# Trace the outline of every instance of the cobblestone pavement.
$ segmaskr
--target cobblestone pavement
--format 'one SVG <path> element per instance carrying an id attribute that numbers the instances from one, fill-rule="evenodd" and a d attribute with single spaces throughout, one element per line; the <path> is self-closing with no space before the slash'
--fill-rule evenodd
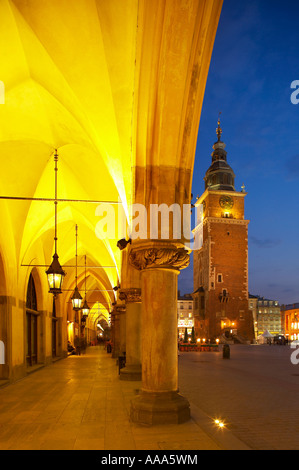
<path id="1" fill-rule="evenodd" d="M 231 345 L 230 350 L 230 359 L 223 359 L 221 346 L 218 353 L 208 352 L 190 352 L 180 353 L 179 360 L 180 393 L 188 399 L 212 418 L 222 418 L 226 423 L 228 429 L 251 448 L 257 450 L 299 450 L 299 365 L 292 364 L 291 355 L 294 351 L 290 346 L 270 345 Z"/>

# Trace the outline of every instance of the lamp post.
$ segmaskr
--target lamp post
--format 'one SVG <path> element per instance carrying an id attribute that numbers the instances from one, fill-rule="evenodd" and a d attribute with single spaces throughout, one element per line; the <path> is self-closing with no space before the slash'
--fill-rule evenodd
<path id="1" fill-rule="evenodd" d="M 76 283 L 74 293 L 72 297 L 71 297 L 73 308 L 73 310 L 78 311 L 80 311 L 82 302 L 82 297 L 78 289 L 77 284 L 77 242 L 78 232 L 78 228 L 77 224 L 75 228 L 76 234 L 76 266 L 75 281 Z M 79 325 L 80 327 L 80 323 L 79 321 Z"/>
<path id="2" fill-rule="evenodd" d="M 82 312 L 83 316 L 82 320 L 84 319 L 85 324 L 86 322 L 86 318 L 88 317 L 89 311 L 90 310 L 88 306 L 87 299 L 86 279 L 86 254 L 85 257 L 85 299 L 82 308 Z"/>
<path id="3" fill-rule="evenodd" d="M 63 280 L 66 273 L 62 268 L 58 260 L 57 247 L 57 207 L 58 203 L 57 198 L 57 183 L 58 161 L 58 156 L 56 148 L 55 151 L 54 157 L 55 167 L 54 169 L 55 173 L 55 197 L 54 201 L 55 215 L 55 233 L 54 237 L 55 251 L 53 257 L 52 263 L 51 264 L 46 272 L 48 280 L 49 288 L 49 292 L 55 295 L 62 293 L 61 289 Z"/>

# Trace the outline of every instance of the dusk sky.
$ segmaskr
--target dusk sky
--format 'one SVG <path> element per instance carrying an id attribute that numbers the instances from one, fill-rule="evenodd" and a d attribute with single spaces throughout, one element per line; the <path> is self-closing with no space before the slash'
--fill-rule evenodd
<path id="1" fill-rule="evenodd" d="M 249 229 L 249 292 L 286 304 L 299 302 L 299 105 L 292 104 L 291 95 L 296 91 L 291 88 L 292 81 L 299 80 L 299 3 L 292 0 L 225 0 L 222 11 L 214 47 L 200 122 L 193 180 L 193 203 L 204 190 L 203 176 L 211 163 L 212 146 L 217 139 L 215 131 L 219 112 L 221 112 L 222 139 L 226 144 L 228 162 L 236 174 L 235 188 L 239 192 L 243 183 L 248 194 L 245 199 L 245 218 L 250 220 Z M 190 267 L 180 273 L 179 288 L 182 293 L 193 293 L 193 264 L 191 260 Z"/>

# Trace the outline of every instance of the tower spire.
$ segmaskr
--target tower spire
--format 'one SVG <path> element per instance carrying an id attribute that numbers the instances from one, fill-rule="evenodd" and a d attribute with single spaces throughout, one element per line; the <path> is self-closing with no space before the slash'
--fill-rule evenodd
<path id="1" fill-rule="evenodd" d="M 221 140 L 222 130 L 220 124 L 220 117 L 221 113 L 220 111 L 218 117 L 217 130 L 216 128 L 216 133 L 218 137 L 218 142 L 222 141 Z"/>
<path id="2" fill-rule="evenodd" d="M 219 112 L 217 125 L 216 132 L 218 139 L 213 146 L 212 159 L 212 163 L 205 175 L 205 189 L 216 190 L 235 191 L 234 183 L 235 175 L 232 169 L 227 162 L 227 153 L 225 149 L 226 145 L 221 139 L 222 131 L 220 120 L 221 111 Z"/>

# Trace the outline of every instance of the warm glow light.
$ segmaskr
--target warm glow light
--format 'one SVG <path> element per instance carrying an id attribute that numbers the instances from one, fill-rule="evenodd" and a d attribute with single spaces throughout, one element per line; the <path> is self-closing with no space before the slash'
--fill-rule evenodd
<path id="1" fill-rule="evenodd" d="M 82 312 L 83 316 L 88 316 L 90 310 L 87 303 L 86 298 L 82 307 Z"/>
<path id="2" fill-rule="evenodd" d="M 73 309 L 79 310 L 81 305 L 81 299 L 73 299 Z"/>
<path id="3" fill-rule="evenodd" d="M 225 424 L 224 426 L 224 422 L 218 419 L 215 419 L 214 422 L 219 428 L 224 428 Z"/>
<path id="4" fill-rule="evenodd" d="M 216 339 L 216 343 L 218 344 L 219 343 L 219 339 Z"/>
<path id="5" fill-rule="evenodd" d="M 207 340 L 204 338 L 201 340 L 204 342 Z"/>
<path id="6" fill-rule="evenodd" d="M 60 284 L 61 276 L 57 274 L 49 274 L 48 279 L 50 288 L 54 288 L 58 285 L 59 286 Z"/>
<path id="7" fill-rule="evenodd" d="M 58 260 L 58 255 L 55 253 L 53 256 L 53 260 L 50 266 L 46 272 L 48 281 L 49 288 L 49 292 L 55 294 L 60 294 L 61 292 L 61 288 L 64 276 L 66 274 L 62 268 Z"/>
<path id="8" fill-rule="evenodd" d="M 74 293 L 71 299 L 72 301 L 73 309 L 75 310 L 79 310 L 81 308 L 82 300 L 83 300 L 81 295 L 76 285 L 74 292 Z"/>

